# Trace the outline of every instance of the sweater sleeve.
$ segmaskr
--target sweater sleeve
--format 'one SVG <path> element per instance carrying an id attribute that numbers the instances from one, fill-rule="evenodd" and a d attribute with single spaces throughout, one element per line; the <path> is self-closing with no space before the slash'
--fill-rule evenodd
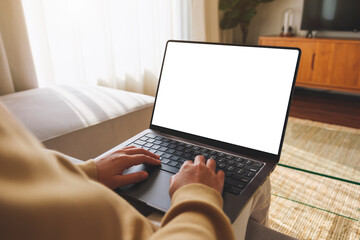
<path id="1" fill-rule="evenodd" d="M 234 239 L 234 234 L 229 220 L 222 210 L 223 201 L 221 195 L 213 189 L 202 184 L 189 184 L 178 189 L 173 195 L 171 207 L 164 217 L 162 221 L 160 229 L 153 235 L 151 239 Z"/>
<path id="2" fill-rule="evenodd" d="M 97 181 L 97 169 L 95 163 L 96 162 L 92 159 L 85 161 L 80 160 L 64 154 L 53 150 L 48 149 L 44 149 L 45 152 L 55 155 L 56 159 L 64 163 L 65 162 L 70 162 L 74 164 L 81 169 L 84 174 L 91 179 L 95 181 Z"/>
<path id="3" fill-rule="evenodd" d="M 98 180 L 97 175 L 97 169 L 95 163 L 96 162 L 92 159 L 89 160 L 82 163 L 76 165 L 87 175 L 87 176 L 93 180 L 97 181 Z"/>

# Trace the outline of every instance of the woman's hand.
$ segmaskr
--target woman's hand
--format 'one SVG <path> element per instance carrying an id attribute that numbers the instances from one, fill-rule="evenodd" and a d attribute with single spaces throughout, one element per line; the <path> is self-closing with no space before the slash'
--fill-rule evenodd
<path id="1" fill-rule="evenodd" d="M 144 180 L 148 177 L 148 173 L 144 171 L 137 172 L 123 175 L 123 171 L 133 166 L 138 165 L 143 163 L 153 165 L 160 165 L 161 163 L 158 156 L 146 150 L 141 148 L 137 148 L 130 146 L 117 151 L 111 153 L 103 157 L 96 160 L 95 162 L 97 170 L 98 181 L 102 183 L 108 187 L 112 189 L 122 186 L 139 182 Z"/>
<path id="2" fill-rule="evenodd" d="M 195 183 L 200 183 L 209 186 L 217 191 L 221 194 L 223 190 L 225 175 L 223 171 L 219 171 L 215 173 L 216 167 L 216 163 L 214 159 L 210 159 L 205 163 L 205 158 L 202 156 L 196 156 L 194 163 L 191 161 L 185 161 L 178 173 L 171 177 L 170 182 L 169 194 L 171 198 L 175 191 L 181 187 L 188 184 Z"/>

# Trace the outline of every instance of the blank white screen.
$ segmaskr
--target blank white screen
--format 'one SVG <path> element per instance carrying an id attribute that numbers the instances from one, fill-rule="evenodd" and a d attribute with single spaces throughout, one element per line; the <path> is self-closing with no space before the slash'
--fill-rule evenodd
<path id="1" fill-rule="evenodd" d="M 186 43 L 178 42 L 169 42 L 166 53 L 153 116 L 152 124 L 163 127 L 237 145 L 274 154 L 278 153 L 284 123 L 298 56 L 298 50 L 207 44 Z"/>

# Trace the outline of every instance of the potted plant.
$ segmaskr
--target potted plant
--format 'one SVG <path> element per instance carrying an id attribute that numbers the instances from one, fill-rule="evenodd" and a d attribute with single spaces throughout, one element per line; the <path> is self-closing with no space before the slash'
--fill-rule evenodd
<path id="1" fill-rule="evenodd" d="M 244 45 L 248 34 L 249 26 L 251 19 L 257 14 L 256 9 L 259 4 L 262 3 L 272 2 L 274 0 L 219 0 L 219 10 L 223 12 L 220 22 L 220 28 L 224 30 L 227 29 L 231 29 L 239 25 L 242 32 L 242 41 Z"/>

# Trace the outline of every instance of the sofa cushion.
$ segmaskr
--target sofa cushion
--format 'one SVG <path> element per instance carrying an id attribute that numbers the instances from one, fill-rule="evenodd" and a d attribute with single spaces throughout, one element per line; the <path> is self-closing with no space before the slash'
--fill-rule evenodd
<path id="1" fill-rule="evenodd" d="M 95 157 L 118 144 L 122 141 L 148 127 L 151 115 L 154 99 L 153 97 L 109 88 L 93 86 L 57 86 L 49 88 L 38 88 L 6 95 L 0 97 L 0 100 L 16 118 L 17 118 L 47 147 L 51 149 L 57 150 L 69 155 L 83 160 Z"/>

